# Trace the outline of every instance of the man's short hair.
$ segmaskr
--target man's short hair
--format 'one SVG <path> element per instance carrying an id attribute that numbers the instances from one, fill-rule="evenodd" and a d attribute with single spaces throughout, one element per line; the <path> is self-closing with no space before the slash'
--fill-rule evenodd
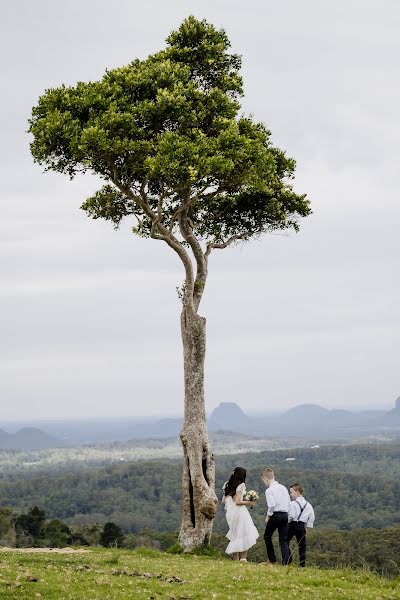
<path id="1" fill-rule="evenodd" d="M 291 484 L 290 489 L 299 492 L 302 496 L 304 491 L 303 485 L 299 483 L 296 483 L 292 485 Z"/>
<path id="2" fill-rule="evenodd" d="M 269 468 L 264 469 L 262 473 L 262 478 L 264 478 L 269 480 L 273 480 L 275 476 L 274 477 L 274 472 L 272 468 L 268 467 Z"/>

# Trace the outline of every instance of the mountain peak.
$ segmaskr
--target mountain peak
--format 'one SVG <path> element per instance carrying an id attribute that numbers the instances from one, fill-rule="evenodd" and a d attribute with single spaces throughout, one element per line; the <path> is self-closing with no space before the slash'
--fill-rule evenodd
<path id="1" fill-rule="evenodd" d="M 0 430 L 0 448 L 5 449 L 24 449 L 29 450 L 49 448 L 59 446 L 61 442 L 43 431 L 35 427 L 25 427 L 12 434 L 7 433 Z"/>
<path id="2" fill-rule="evenodd" d="M 248 420 L 247 416 L 240 407 L 239 405 L 233 402 L 221 402 L 213 411 L 210 417 L 210 422 L 214 425 L 218 425 L 221 429 L 225 430 L 236 426 L 242 424 Z"/>
<path id="3" fill-rule="evenodd" d="M 315 404 L 301 404 L 296 406 L 295 406 L 288 410 L 284 415 L 284 417 L 295 417 L 299 416 L 306 417 L 313 416 L 311 417 L 323 416 L 327 415 L 330 411 L 322 406 Z"/>

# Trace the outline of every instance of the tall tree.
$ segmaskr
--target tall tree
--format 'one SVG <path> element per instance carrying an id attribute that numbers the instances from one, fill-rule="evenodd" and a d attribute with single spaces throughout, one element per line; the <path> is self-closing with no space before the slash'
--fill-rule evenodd
<path id="1" fill-rule="evenodd" d="M 204 385 L 204 364 L 206 344 L 205 318 L 198 313 L 206 282 L 210 253 L 274 230 L 298 229 L 298 218 L 310 214 L 309 203 L 305 196 L 296 194 L 290 184 L 296 163 L 271 143 L 270 133 L 264 125 L 239 114 L 242 88 L 240 56 L 229 53 L 230 42 L 224 30 L 218 30 L 208 22 L 189 17 L 168 37 L 166 48 L 144 60 L 136 59 L 127 66 L 107 71 L 101 80 L 47 90 L 33 109 L 29 127 L 33 137 L 31 151 L 35 161 L 51 170 L 70 175 L 90 171 L 102 177 L 106 184 L 81 206 L 91 218 L 110 220 L 117 228 L 124 218 L 134 218 L 134 234 L 164 242 L 181 260 L 185 273 L 180 296 L 182 301 L 181 330 L 183 344 L 185 395 L 184 423 L 181 438 L 184 456 L 183 479 L 183 512 L 180 541 L 186 551 L 200 545 L 209 539 L 216 507 L 214 459 L 208 439 L 205 422 Z"/>
<path id="2" fill-rule="evenodd" d="M 16 520 L 16 528 L 18 545 L 24 545 L 26 538 L 32 543 L 36 543 L 43 538 L 46 516 L 44 510 L 40 509 L 35 505 L 33 508 L 29 509 L 28 513 L 19 515 Z"/>
<path id="3" fill-rule="evenodd" d="M 112 522 L 105 523 L 103 531 L 100 538 L 100 544 L 106 547 L 110 547 L 112 546 L 116 547 L 121 546 L 124 538 L 123 531 L 119 526 Z"/>
<path id="4" fill-rule="evenodd" d="M 71 531 L 65 523 L 59 519 L 52 519 L 45 525 L 44 530 L 44 536 L 48 545 L 54 547 L 64 547 L 71 543 L 72 539 Z"/>

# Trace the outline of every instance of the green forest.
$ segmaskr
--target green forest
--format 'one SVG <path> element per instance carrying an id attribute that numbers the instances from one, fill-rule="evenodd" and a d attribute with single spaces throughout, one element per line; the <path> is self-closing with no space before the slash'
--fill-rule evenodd
<path id="1" fill-rule="evenodd" d="M 400 524 L 400 482 L 398 477 L 400 450 L 399 445 L 354 445 L 255 453 L 217 457 L 217 493 L 221 496 L 221 486 L 236 465 L 248 468 L 247 487 L 260 491 L 260 500 L 252 512 L 257 527 L 262 527 L 265 510 L 260 472 L 268 464 L 275 468 L 278 481 L 287 486 L 301 480 L 305 487 L 305 496 L 313 503 L 317 516 L 316 527 L 346 530 L 361 528 L 381 528 Z M 115 522 L 126 532 L 138 533 L 144 530 L 176 531 L 180 525 L 181 465 L 178 460 L 155 460 L 111 465 L 99 469 L 81 470 L 48 475 L 44 473 L 35 477 L 9 476 L 0 479 L 0 505 L 12 507 L 19 511 L 25 511 L 35 505 L 41 507 L 49 517 L 61 519 L 70 525 L 78 525 Z M 224 511 L 220 505 L 215 522 L 215 531 L 224 532 L 226 527 Z M 297 460 L 289 463 L 285 460 L 288 456 Z"/>

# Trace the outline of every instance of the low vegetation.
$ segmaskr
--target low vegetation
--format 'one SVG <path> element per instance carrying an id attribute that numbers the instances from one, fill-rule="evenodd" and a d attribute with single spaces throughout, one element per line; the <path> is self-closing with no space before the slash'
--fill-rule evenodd
<path id="1" fill-rule="evenodd" d="M 117 524 L 110 522 L 103 524 L 85 525 L 68 527 L 64 522 L 58 519 L 46 519 L 45 511 L 33 506 L 27 513 L 19 514 L 7 507 L 0 507 L 0 546 L 23 548 L 27 547 L 44 548 L 49 546 L 53 548 L 63 548 L 67 546 L 108 547 L 119 547 L 130 549 L 145 548 L 166 551 L 170 553 L 181 553 L 177 531 L 171 532 L 143 531 L 135 534 L 124 532 Z M 396 577 L 400 575 L 400 562 L 397 558 L 400 554 L 400 526 L 383 529 L 364 529 L 349 531 L 327 530 L 308 530 L 308 564 L 313 567 L 328 568 L 344 567 L 357 569 L 366 568 L 386 577 Z M 220 532 L 213 532 L 211 545 L 203 548 L 202 552 L 217 557 L 226 557 L 225 552 L 227 541 L 225 534 Z M 254 562 L 265 562 L 265 549 L 262 536 L 257 543 L 249 552 L 249 559 Z M 297 547 L 294 539 L 292 545 L 293 556 L 297 557 Z"/>
<path id="2" fill-rule="evenodd" d="M 239 563 L 223 559 L 195 555 L 189 556 L 163 554 L 152 550 L 127 551 L 116 549 L 96 549 L 85 553 L 64 553 L 0 552 L 0 592 L 2 600 L 21 598 L 25 600 L 43 598 L 47 600 L 65 600 L 81 598 L 87 600 L 124 600 L 131 598 L 146 600 L 160 598 L 172 600 L 227 600 L 240 598 L 286 600 L 290 597 L 321 600 L 334 598 L 340 600 L 396 600 L 399 596 L 399 581 L 383 579 L 367 570 L 352 571 L 344 569 L 324 570 L 309 568 L 301 570 L 296 567 L 267 566 L 263 564 Z"/>

